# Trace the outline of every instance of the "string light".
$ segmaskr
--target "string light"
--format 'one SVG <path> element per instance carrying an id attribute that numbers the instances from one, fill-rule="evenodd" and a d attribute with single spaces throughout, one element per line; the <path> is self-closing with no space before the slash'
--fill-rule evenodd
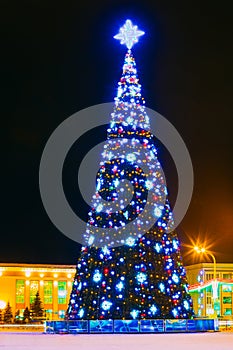
<path id="1" fill-rule="evenodd" d="M 191 298 L 188 292 L 186 276 L 180 257 L 180 244 L 175 232 L 171 230 L 174 224 L 172 212 L 168 201 L 166 184 L 160 163 L 158 159 L 154 136 L 150 130 L 150 124 L 139 82 L 135 60 L 131 51 L 132 47 L 144 33 L 128 20 L 115 37 L 127 46 L 128 50 L 125 56 L 122 75 L 118 83 L 115 104 L 107 131 L 107 141 L 101 154 L 100 167 L 96 177 L 96 187 L 93 195 L 86 228 L 84 235 L 86 246 L 82 247 L 68 307 L 68 316 L 69 320 L 84 319 L 122 319 L 189 318 L 193 315 Z"/>

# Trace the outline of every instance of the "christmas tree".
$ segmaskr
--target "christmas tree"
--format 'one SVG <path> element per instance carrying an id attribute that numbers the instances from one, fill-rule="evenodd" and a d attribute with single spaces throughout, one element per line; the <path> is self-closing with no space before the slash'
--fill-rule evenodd
<path id="1" fill-rule="evenodd" d="M 44 312 L 44 310 L 42 306 L 42 302 L 39 294 L 39 291 L 37 291 L 33 304 L 31 305 L 32 317 L 33 318 L 38 318 L 43 316 Z"/>
<path id="2" fill-rule="evenodd" d="M 5 309 L 4 310 L 3 319 L 4 323 L 9 324 L 7 323 L 12 323 L 13 317 L 12 309 L 9 302 L 8 302 Z"/>
<path id="3" fill-rule="evenodd" d="M 103 151 L 99 169 L 96 179 L 96 192 L 92 199 L 92 205 L 85 234 L 86 244 L 82 249 L 81 256 L 78 262 L 66 318 L 72 320 L 87 319 L 126 319 L 189 318 L 193 316 L 192 301 L 189 295 L 185 271 L 180 257 L 180 244 L 176 233 L 170 229 L 174 223 L 167 195 L 167 190 L 161 166 L 158 160 L 154 137 L 150 130 L 149 118 L 146 112 L 144 99 L 141 94 L 141 88 L 137 74 L 136 64 L 131 49 L 133 45 L 143 33 L 128 19 L 115 38 L 120 39 L 122 44 L 126 44 L 128 49 L 125 57 L 122 76 L 118 84 L 117 96 L 109 127 L 107 131 L 107 142 Z"/>

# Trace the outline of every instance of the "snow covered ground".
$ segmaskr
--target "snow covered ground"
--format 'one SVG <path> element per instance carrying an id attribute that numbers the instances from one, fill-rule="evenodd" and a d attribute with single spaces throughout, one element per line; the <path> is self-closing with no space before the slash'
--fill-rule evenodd
<path id="1" fill-rule="evenodd" d="M 144 335 L 140 334 L 136 335 L 126 335 L 122 334 L 104 335 L 99 334 L 95 335 L 58 335 L 32 334 L 0 333 L 0 350 L 64 350 L 150 350 L 201 350 L 233 350 L 233 333 L 222 332 L 220 333 L 172 334 L 162 334 Z"/>

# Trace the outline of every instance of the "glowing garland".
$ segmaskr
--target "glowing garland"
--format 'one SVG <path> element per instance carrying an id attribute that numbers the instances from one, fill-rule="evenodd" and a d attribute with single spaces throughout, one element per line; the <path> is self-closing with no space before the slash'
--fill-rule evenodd
<path id="1" fill-rule="evenodd" d="M 127 20 L 125 25 L 115 37 L 128 47 L 124 62 L 122 76 L 118 84 L 117 95 L 115 99 L 115 106 L 108 130 L 108 141 L 102 153 L 102 158 L 96 180 L 96 191 L 93 197 L 86 230 L 84 234 L 87 244 L 83 249 L 78 263 L 69 305 L 67 313 L 69 319 L 122 319 L 187 318 L 193 316 L 192 301 L 188 292 L 188 287 L 184 268 L 181 262 L 179 241 L 175 232 L 167 233 L 167 229 L 173 226 L 172 214 L 167 197 L 167 191 L 155 145 L 155 139 L 150 131 L 149 118 L 146 112 L 137 73 L 135 61 L 131 51 L 133 45 L 143 33 L 133 26 L 131 21 Z M 145 232 L 145 227 L 150 224 L 149 220 L 154 223 Z M 115 246 L 116 242 L 120 242 L 119 247 Z M 97 247 L 103 241 L 102 248 Z M 147 172 L 143 171 L 147 165 Z"/>

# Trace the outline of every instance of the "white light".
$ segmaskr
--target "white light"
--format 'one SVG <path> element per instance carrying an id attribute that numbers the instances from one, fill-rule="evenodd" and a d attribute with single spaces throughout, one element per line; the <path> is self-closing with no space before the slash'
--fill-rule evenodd
<path id="1" fill-rule="evenodd" d="M 157 206 L 156 206 L 154 210 L 154 213 L 155 217 L 159 218 L 160 216 L 161 218 L 162 213 L 161 209 Z"/>
<path id="2" fill-rule="evenodd" d="M 145 280 L 146 282 L 147 277 L 145 273 L 139 272 L 141 273 L 138 273 L 136 277 L 138 281 L 138 282 L 143 283 Z"/>
<path id="3" fill-rule="evenodd" d="M 153 182 L 149 180 L 148 179 L 145 183 L 147 189 L 150 190 L 153 188 Z"/>
<path id="4" fill-rule="evenodd" d="M 158 254 L 160 252 L 162 248 L 161 244 L 157 243 L 156 243 L 154 247 L 154 248 L 157 252 Z"/>
<path id="5" fill-rule="evenodd" d="M 105 300 L 105 302 L 104 300 L 101 306 L 103 309 L 104 310 L 109 310 L 112 305 L 112 303 L 108 301 Z"/>
<path id="6" fill-rule="evenodd" d="M 184 306 L 187 311 L 189 308 L 189 302 L 186 300 L 184 300 Z"/>
<path id="7" fill-rule="evenodd" d="M 126 244 L 131 247 L 134 246 L 135 242 L 135 239 L 132 237 L 128 237 L 126 240 Z"/>
<path id="8" fill-rule="evenodd" d="M 114 39 L 116 39 L 120 40 L 121 44 L 125 44 L 128 49 L 130 50 L 133 46 L 134 44 L 138 42 L 138 37 L 144 34 L 146 34 L 140 30 L 138 30 L 138 27 L 133 25 L 130 19 L 127 19 L 127 20 L 123 26 L 123 27 L 120 28 L 120 33 L 114 36 Z"/>
<path id="9" fill-rule="evenodd" d="M 164 284 L 162 283 L 159 284 L 159 290 L 160 288 L 161 292 L 164 292 L 165 288 Z"/>
<path id="10" fill-rule="evenodd" d="M 132 310 L 130 313 L 134 320 L 135 319 L 136 319 L 138 315 L 139 311 L 137 310 Z"/>
<path id="11" fill-rule="evenodd" d="M 173 247 L 174 249 L 178 249 L 178 241 L 177 240 L 173 240 Z"/>
<path id="12" fill-rule="evenodd" d="M 131 153 L 126 156 L 127 161 L 132 162 L 134 162 L 136 159 L 136 157 L 134 153 Z"/>
<path id="13" fill-rule="evenodd" d="M 173 309 L 172 312 L 174 316 L 175 317 L 176 317 L 178 313 L 176 309 Z"/>
<path id="14" fill-rule="evenodd" d="M 78 313 L 78 315 L 81 319 L 83 317 L 84 313 L 84 309 L 80 309 Z"/>
<path id="15" fill-rule="evenodd" d="M 101 212 L 103 208 L 103 205 L 101 204 L 99 204 L 96 209 L 97 212 Z"/>
<path id="16" fill-rule="evenodd" d="M 153 315 L 157 312 L 157 307 L 154 305 L 153 304 L 150 308 L 150 312 L 151 311 Z"/>
<path id="17" fill-rule="evenodd" d="M 93 276 L 93 281 L 95 282 L 99 282 L 101 280 L 102 276 L 102 274 L 98 271 L 100 270 L 95 270 L 95 272 Z"/>
<path id="18" fill-rule="evenodd" d="M 179 281 L 179 277 L 174 273 L 172 276 L 172 280 L 176 283 L 180 282 Z"/>
<path id="19" fill-rule="evenodd" d="M 88 243 L 88 245 L 92 245 L 94 241 L 94 237 L 92 234 L 89 238 Z"/>
<path id="20" fill-rule="evenodd" d="M 129 124 L 133 123 L 133 118 L 131 117 L 129 117 L 128 116 L 127 121 Z"/>
<path id="21" fill-rule="evenodd" d="M 110 255 L 110 251 L 107 246 L 104 246 L 102 249 L 102 251 L 104 254 L 105 255 Z"/>
<path id="22" fill-rule="evenodd" d="M 120 281 L 116 286 L 117 290 L 121 291 L 124 287 L 124 285 L 122 281 Z"/>

